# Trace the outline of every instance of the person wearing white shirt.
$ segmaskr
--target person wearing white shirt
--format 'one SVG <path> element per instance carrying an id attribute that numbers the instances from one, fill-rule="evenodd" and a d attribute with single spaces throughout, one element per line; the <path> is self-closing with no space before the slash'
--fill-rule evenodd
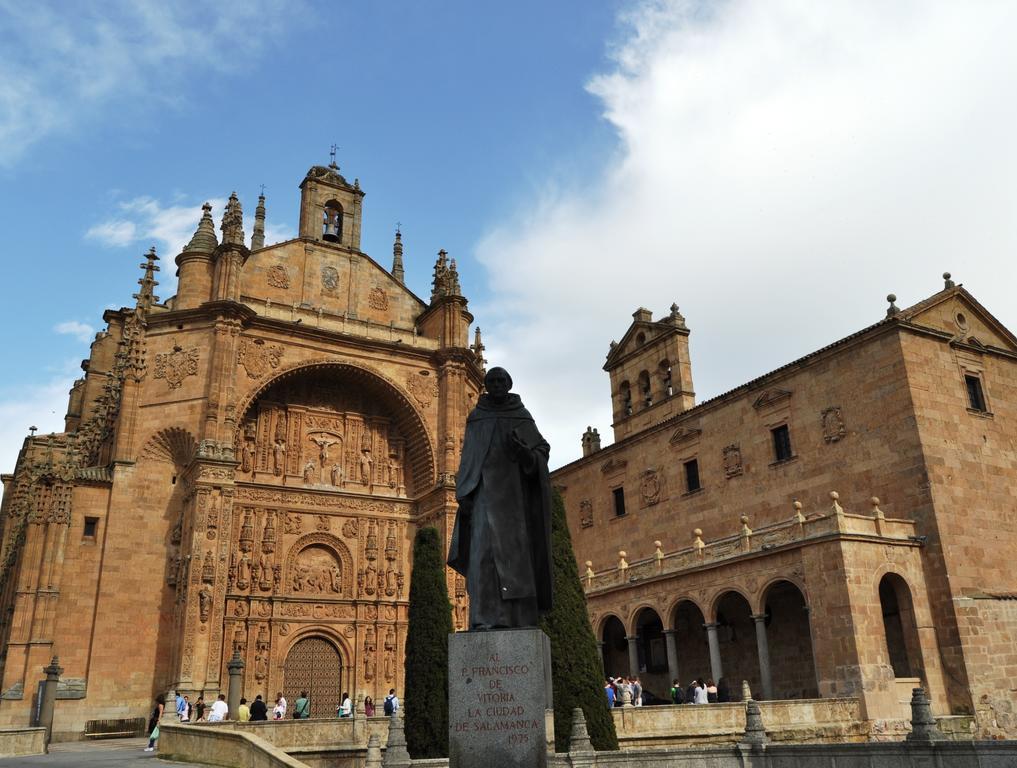
<path id="1" fill-rule="evenodd" d="M 287 702 L 282 692 L 278 692 L 275 706 L 273 709 L 273 715 L 275 719 L 285 719 L 287 708 Z"/>
<path id="2" fill-rule="evenodd" d="M 705 686 L 702 680 L 698 680 L 696 686 L 694 704 L 708 704 L 708 694 Z"/>
<path id="3" fill-rule="evenodd" d="M 208 722 L 220 722 L 228 718 L 228 706 L 225 700 L 225 694 L 219 694 L 218 699 L 212 704 L 208 718 Z"/>

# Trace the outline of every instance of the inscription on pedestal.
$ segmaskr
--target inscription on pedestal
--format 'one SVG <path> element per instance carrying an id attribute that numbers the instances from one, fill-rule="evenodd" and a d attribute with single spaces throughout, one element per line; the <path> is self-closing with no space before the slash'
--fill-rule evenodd
<path id="1" fill-rule="evenodd" d="M 503 768 L 543 768 L 547 765 L 548 710 L 552 708 L 550 646 L 547 637 L 538 629 L 456 633 L 449 638 L 449 688 L 450 768 Z"/>

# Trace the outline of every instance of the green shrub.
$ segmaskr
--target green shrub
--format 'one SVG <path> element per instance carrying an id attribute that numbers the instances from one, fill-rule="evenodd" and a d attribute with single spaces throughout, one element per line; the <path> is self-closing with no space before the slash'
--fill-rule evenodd
<path id="1" fill-rule="evenodd" d="M 407 748 L 413 759 L 448 757 L 448 639 L 453 630 L 451 606 L 447 589 L 444 553 L 440 535 L 433 526 L 419 529 L 415 537 L 409 599 L 409 621 L 406 646 L 404 719 Z"/>
<path id="2" fill-rule="evenodd" d="M 617 736 L 603 687 L 604 680 L 601 657 L 588 617 L 585 597 L 578 573 L 563 501 L 557 490 L 552 497 L 552 548 L 554 583 L 553 610 L 543 618 L 542 627 L 551 643 L 556 751 L 568 751 L 572 722 L 573 707 L 582 707 L 593 746 L 598 750 L 618 750 Z"/>

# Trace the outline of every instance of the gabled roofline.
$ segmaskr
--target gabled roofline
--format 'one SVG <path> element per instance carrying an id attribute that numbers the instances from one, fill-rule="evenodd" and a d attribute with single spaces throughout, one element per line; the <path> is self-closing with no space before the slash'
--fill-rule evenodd
<path id="1" fill-rule="evenodd" d="M 702 402 L 687 410 L 651 425 L 595 453 L 577 459 L 553 470 L 556 473 L 586 462 L 602 461 L 612 453 L 648 435 L 667 428 L 674 428 L 685 420 L 695 418 L 737 397 L 763 388 L 782 378 L 792 370 L 809 364 L 818 359 L 838 354 L 852 347 L 889 333 L 903 331 L 936 337 L 945 342 L 954 341 L 951 333 L 912 322 L 915 315 L 956 295 L 962 296 L 987 318 L 1000 333 L 1017 344 L 1017 338 L 990 313 L 960 284 L 940 291 L 917 303 L 862 329 Z M 1000 354 L 1017 360 L 1017 353 L 993 347 L 986 347 L 980 351 Z"/>

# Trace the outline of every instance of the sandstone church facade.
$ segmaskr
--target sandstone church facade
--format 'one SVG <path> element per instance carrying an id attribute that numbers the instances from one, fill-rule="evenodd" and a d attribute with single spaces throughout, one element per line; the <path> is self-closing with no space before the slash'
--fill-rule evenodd
<path id="1" fill-rule="evenodd" d="M 659 321 L 641 308 L 620 343 L 612 343 L 604 368 L 610 376 L 615 444 L 602 448 L 598 431 L 586 429 L 582 458 L 554 472 L 553 481 L 563 492 L 590 616 L 608 674 L 640 674 L 647 689 L 664 695 L 675 677 L 686 687 L 693 677 L 725 679 L 737 698 L 746 679 L 757 698 L 844 699 L 840 718 L 870 723 L 872 736 L 889 735 L 908 719 L 911 688 L 921 683 L 930 693 L 934 712 L 982 736 L 1017 736 L 1017 407 L 1017 338 L 947 274 L 943 290 L 903 311 L 892 302 L 882 321 L 706 402 L 695 403 L 686 321 L 675 307 Z"/>
<path id="2" fill-rule="evenodd" d="M 64 433 L 27 438 L 12 475 L 3 475 L 0 723 L 14 725 L 30 723 L 42 668 L 56 655 L 63 669 L 54 727 L 56 733 L 80 733 L 89 719 L 132 717 L 147 712 L 154 694 L 171 688 L 207 698 L 227 689 L 227 663 L 236 651 L 243 658 L 245 695 L 310 692 L 314 716 L 331 716 L 343 690 L 378 696 L 402 685 L 412 539 L 419 525 L 435 525 L 448 537 L 455 508 L 454 481 L 465 420 L 482 386 L 483 363 L 479 329 L 470 345 L 470 317 L 453 260 L 439 253 L 430 300 L 419 299 L 404 283 L 402 240 L 397 232 L 390 270 L 360 250 L 363 192 L 333 165 L 312 167 L 301 184 L 299 236 L 266 247 L 264 197 L 259 198 L 250 244 L 245 242 L 240 201 L 230 197 L 217 235 L 207 204 L 192 240 L 177 257 L 178 294 L 159 303 L 154 249 L 146 258 L 134 307 L 108 312 L 70 395 Z M 465 618 L 465 589 L 450 576 L 457 622 Z"/>

